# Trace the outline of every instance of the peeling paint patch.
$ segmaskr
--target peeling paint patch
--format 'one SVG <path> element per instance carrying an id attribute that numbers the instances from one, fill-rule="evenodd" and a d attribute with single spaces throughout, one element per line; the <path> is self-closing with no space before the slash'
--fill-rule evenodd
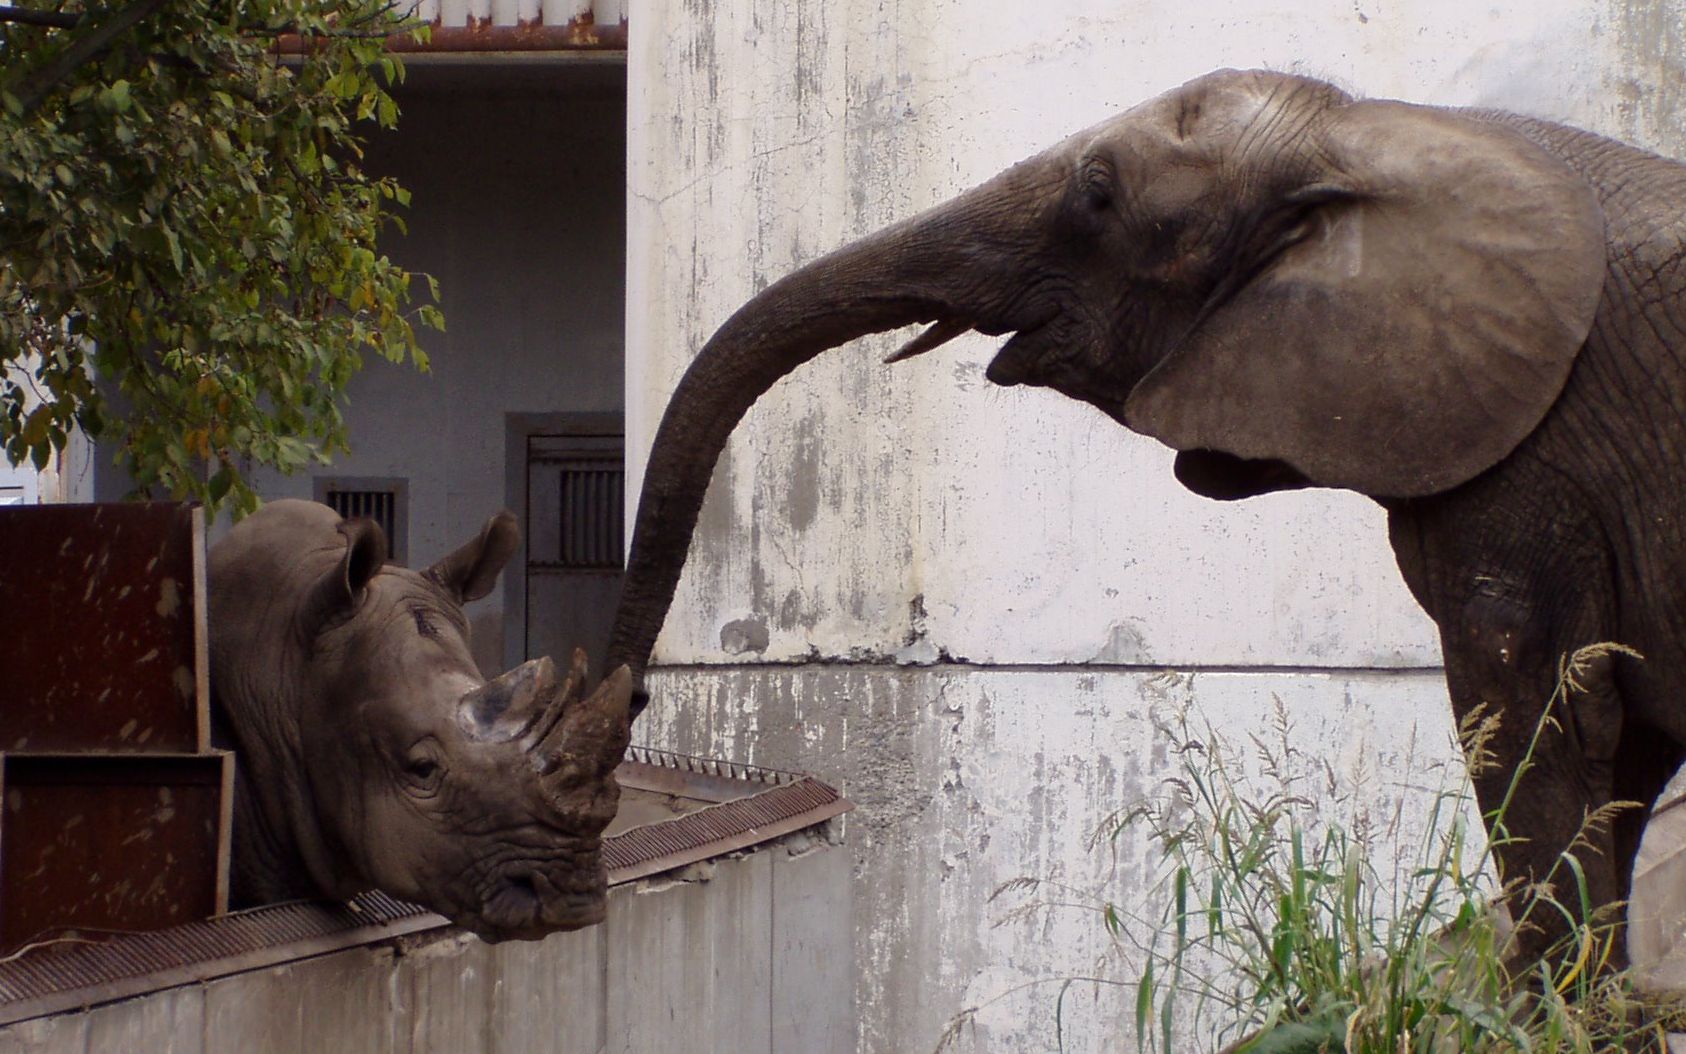
<path id="1" fill-rule="evenodd" d="M 156 611 L 161 618 L 169 618 L 174 616 L 181 607 L 181 601 L 180 590 L 175 579 L 170 577 L 165 577 L 159 583 L 159 598 L 156 605 Z"/>
<path id="2" fill-rule="evenodd" d="M 1088 662 L 1094 664 L 1121 664 L 1146 663 L 1151 661 L 1151 654 L 1140 628 L 1132 618 L 1111 625 L 1108 629 L 1105 641 L 1097 652 L 1089 658 Z"/>
<path id="3" fill-rule="evenodd" d="M 768 628 L 764 620 L 756 618 L 734 620 L 722 626 L 720 632 L 720 647 L 729 654 L 739 655 L 764 652 L 769 644 L 770 637 Z"/>
<path id="4" fill-rule="evenodd" d="M 819 509 L 820 487 L 820 456 L 819 441 L 815 434 L 821 424 L 810 418 L 802 423 L 796 430 L 796 441 L 790 464 L 785 508 L 791 527 L 798 531 L 808 528 L 814 521 Z"/>
<path id="5" fill-rule="evenodd" d="M 924 593 L 913 596 L 909 606 L 909 629 L 902 647 L 895 651 L 892 657 L 895 663 L 902 665 L 929 665 L 942 661 L 945 656 L 942 651 L 929 637 L 926 624 L 927 616 L 924 600 Z"/>
<path id="6" fill-rule="evenodd" d="M 1646 0 L 1610 0 L 1610 24 L 1620 60 L 1609 78 L 1619 97 L 1618 110 L 1622 136 L 1676 157 L 1682 148 L 1681 122 L 1686 116 L 1686 83 L 1679 73 L 1686 60 L 1686 10 L 1675 4 L 1661 4 Z"/>

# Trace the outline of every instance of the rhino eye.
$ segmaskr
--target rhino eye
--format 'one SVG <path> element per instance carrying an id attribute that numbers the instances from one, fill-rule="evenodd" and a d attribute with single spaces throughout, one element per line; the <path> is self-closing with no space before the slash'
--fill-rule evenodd
<path id="1" fill-rule="evenodd" d="M 405 780 L 416 791 L 423 794 L 430 794 L 436 791 L 444 773 L 444 766 L 439 758 L 437 744 L 424 740 L 411 750 L 402 767 Z"/>

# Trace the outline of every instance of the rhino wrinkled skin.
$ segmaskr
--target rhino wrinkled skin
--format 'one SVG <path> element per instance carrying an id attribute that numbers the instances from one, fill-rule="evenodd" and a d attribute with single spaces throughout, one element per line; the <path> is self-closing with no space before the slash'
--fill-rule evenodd
<path id="1" fill-rule="evenodd" d="M 583 652 L 561 684 L 550 658 L 535 659 L 487 683 L 470 657 L 463 603 L 485 596 L 520 542 L 513 515 L 500 512 L 474 539 L 422 572 L 386 563 L 387 539 L 371 520 L 347 520 L 318 502 L 272 502 L 234 527 L 210 552 L 209 605 L 212 691 L 218 738 L 238 751 L 232 896 L 238 907 L 303 897 L 347 898 L 372 887 L 428 907 L 488 940 L 529 939 L 602 921 L 607 891 L 599 841 L 619 802 L 613 771 L 627 748 L 629 677 L 621 668 L 586 695 Z"/>

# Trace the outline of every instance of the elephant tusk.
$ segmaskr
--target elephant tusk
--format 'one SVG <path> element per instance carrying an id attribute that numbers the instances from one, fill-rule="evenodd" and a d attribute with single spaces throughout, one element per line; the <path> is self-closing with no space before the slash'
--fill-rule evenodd
<path id="1" fill-rule="evenodd" d="M 973 328 L 971 324 L 958 319 L 944 318 L 937 321 L 919 335 L 883 360 L 887 365 L 897 363 L 935 349 Z"/>

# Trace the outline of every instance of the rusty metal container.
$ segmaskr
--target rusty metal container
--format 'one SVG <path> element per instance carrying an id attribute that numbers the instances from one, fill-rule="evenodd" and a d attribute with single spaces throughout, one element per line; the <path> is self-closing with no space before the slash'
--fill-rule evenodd
<path id="1" fill-rule="evenodd" d="M 209 749 L 208 658 L 205 636 L 204 526 L 199 507 L 174 503 L 18 506 L 0 509 L 0 750 L 40 752 L 76 751 L 189 753 Z"/>
<path id="2" fill-rule="evenodd" d="M 229 752 L 177 755 L 103 754 L 0 754 L 0 946 L 8 949 L 66 929 L 89 931 L 154 929 L 226 912 L 234 755 Z"/>
<path id="3" fill-rule="evenodd" d="M 0 951 L 61 931 L 141 930 L 173 925 L 226 912 L 233 781 L 233 754 L 210 749 L 203 517 L 195 505 L 148 503 L 0 508 Z"/>

